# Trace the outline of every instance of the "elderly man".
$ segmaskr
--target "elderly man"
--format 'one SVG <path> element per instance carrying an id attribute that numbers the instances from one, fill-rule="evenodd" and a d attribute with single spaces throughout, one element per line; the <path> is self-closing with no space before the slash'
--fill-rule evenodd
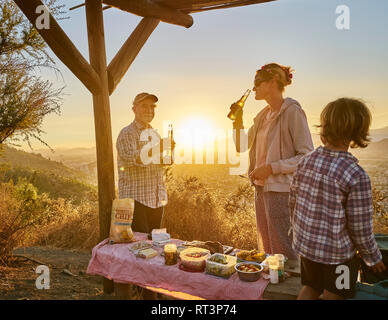
<path id="1" fill-rule="evenodd" d="M 159 100 L 155 95 L 144 92 L 137 95 L 134 100 L 132 109 L 136 117 L 133 122 L 121 130 L 117 140 L 117 152 L 119 175 L 119 198 L 131 198 L 135 200 L 134 215 L 132 226 L 133 231 L 146 233 L 150 233 L 152 229 L 159 228 L 162 219 L 164 206 L 167 202 L 167 195 L 165 186 L 163 180 L 163 169 L 162 164 L 158 164 L 152 163 L 146 164 L 144 160 L 144 150 L 142 156 L 142 150 L 150 141 L 143 141 L 140 137 L 143 131 L 149 129 L 148 134 L 152 129 L 153 136 L 158 138 L 159 150 L 163 151 L 162 145 L 160 137 L 150 124 L 155 115 L 156 102 Z"/>
<path id="2" fill-rule="evenodd" d="M 163 143 L 156 131 L 152 129 L 150 124 L 155 115 L 156 102 L 159 100 L 155 95 L 144 92 L 137 95 L 134 100 L 132 109 L 136 117 L 133 122 L 121 130 L 116 142 L 119 174 L 119 198 L 131 198 L 135 200 L 134 213 L 132 228 L 133 231 L 147 233 L 151 233 L 152 229 L 160 228 L 164 207 L 167 203 L 167 194 L 163 179 Z M 152 151 L 159 150 L 159 163 L 145 161 L 148 155 L 144 150 L 149 141 L 144 141 L 141 136 L 143 132 L 145 137 L 156 137 L 157 144 Z M 143 300 L 153 300 L 157 299 L 157 294 L 148 290 L 143 290 L 135 285 L 129 288 L 139 294 L 143 291 Z"/>

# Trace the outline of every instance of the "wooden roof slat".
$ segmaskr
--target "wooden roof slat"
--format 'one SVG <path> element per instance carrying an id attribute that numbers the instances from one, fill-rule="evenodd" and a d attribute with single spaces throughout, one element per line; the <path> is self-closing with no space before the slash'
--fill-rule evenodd
<path id="1" fill-rule="evenodd" d="M 148 0 L 103 0 L 103 3 L 137 15 L 144 17 L 156 18 L 157 19 L 169 23 L 178 25 L 183 26 L 187 28 L 191 27 L 193 23 L 193 18 L 188 14 L 162 4 L 158 3 Z"/>
<path id="2" fill-rule="evenodd" d="M 187 12 L 197 12 L 217 9 L 221 9 L 240 6 L 244 6 L 253 4 L 257 4 L 274 1 L 276 0 L 152 0 L 155 2 L 169 7 Z"/>

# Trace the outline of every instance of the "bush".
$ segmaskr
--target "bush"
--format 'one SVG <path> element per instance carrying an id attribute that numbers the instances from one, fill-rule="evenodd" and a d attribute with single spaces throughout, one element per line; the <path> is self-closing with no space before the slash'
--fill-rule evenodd
<path id="1" fill-rule="evenodd" d="M 33 245 L 50 246 L 60 248 L 75 249 L 91 249 L 98 243 L 99 237 L 98 210 L 98 206 L 97 202 L 85 201 L 81 202 L 78 206 L 64 199 L 56 199 L 52 205 L 52 209 L 55 213 L 56 218 L 54 219 L 48 224 L 42 227 L 39 233 L 28 239 L 28 244 Z"/>
<path id="2" fill-rule="evenodd" d="M 21 167 L 11 168 L 4 167 L 0 172 L 0 182 L 18 181 L 21 178 L 25 178 L 29 180 L 33 178 L 33 184 L 37 189 L 37 193 L 47 193 L 51 199 L 57 199 L 62 198 L 73 201 L 76 204 L 80 204 L 83 200 L 97 201 L 97 188 L 84 183 L 72 178 L 63 177 L 50 172 L 39 171 Z"/>
<path id="3" fill-rule="evenodd" d="M 18 184 L 6 183 L 0 183 L 0 264 L 7 264 L 12 257 L 13 248 L 18 245 L 20 241 L 25 239 L 30 231 L 35 228 L 49 222 L 53 213 L 50 209 L 50 200 L 46 194 L 38 195 L 35 187 L 25 179 L 19 179 Z"/>
<path id="4" fill-rule="evenodd" d="M 167 228 L 172 237 L 189 241 L 193 240 L 212 241 L 218 241 L 226 245 L 243 248 L 257 248 L 257 237 L 255 217 L 253 206 L 253 194 L 252 187 L 248 184 L 240 186 L 237 191 L 229 195 L 220 196 L 210 191 L 197 177 L 187 177 L 169 180 L 168 189 L 169 200 L 165 210 L 162 226 Z"/>
<path id="5" fill-rule="evenodd" d="M 386 211 L 384 203 L 387 198 L 387 196 L 385 195 L 380 191 L 375 188 L 373 188 L 373 196 L 374 218 L 374 232 L 377 233 L 381 233 L 388 234 L 388 212 Z"/>

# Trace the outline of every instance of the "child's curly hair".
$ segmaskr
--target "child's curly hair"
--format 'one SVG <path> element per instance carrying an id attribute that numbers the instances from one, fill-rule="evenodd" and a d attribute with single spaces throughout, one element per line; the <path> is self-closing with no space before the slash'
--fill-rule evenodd
<path id="1" fill-rule="evenodd" d="M 264 80 L 270 80 L 274 79 L 277 81 L 279 89 L 282 91 L 284 91 L 285 86 L 290 85 L 292 82 L 292 76 L 293 78 L 292 71 L 293 71 L 290 66 L 285 66 L 275 63 L 270 63 L 261 67 L 261 69 L 257 70 L 256 73 L 256 77 L 258 77 Z"/>
<path id="2" fill-rule="evenodd" d="M 365 148 L 370 141 L 369 134 L 369 130 L 372 117 L 369 109 L 363 101 L 352 98 L 340 98 L 327 104 L 320 116 L 320 125 L 316 126 L 320 128 L 320 135 L 321 139 L 324 144 L 329 143 L 334 146 L 345 145 L 350 145 L 351 148 L 356 148 L 358 147 Z"/>

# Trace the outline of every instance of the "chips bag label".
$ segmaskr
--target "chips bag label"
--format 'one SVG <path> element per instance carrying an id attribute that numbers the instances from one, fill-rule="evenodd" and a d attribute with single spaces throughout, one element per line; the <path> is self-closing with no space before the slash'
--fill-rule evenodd
<path id="1" fill-rule="evenodd" d="M 130 210 L 126 208 L 116 208 L 115 213 L 115 219 L 116 221 L 121 220 L 123 220 L 127 221 L 132 220 L 132 214 L 131 210 Z M 129 224 L 131 224 L 130 222 Z"/>
<path id="2" fill-rule="evenodd" d="M 117 199 L 113 200 L 112 209 L 111 219 L 110 238 L 110 242 L 117 243 L 123 243 L 132 242 L 134 237 L 131 226 L 132 224 L 134 209 L 134 200 L 129 198 L 124 199 Z"/>

